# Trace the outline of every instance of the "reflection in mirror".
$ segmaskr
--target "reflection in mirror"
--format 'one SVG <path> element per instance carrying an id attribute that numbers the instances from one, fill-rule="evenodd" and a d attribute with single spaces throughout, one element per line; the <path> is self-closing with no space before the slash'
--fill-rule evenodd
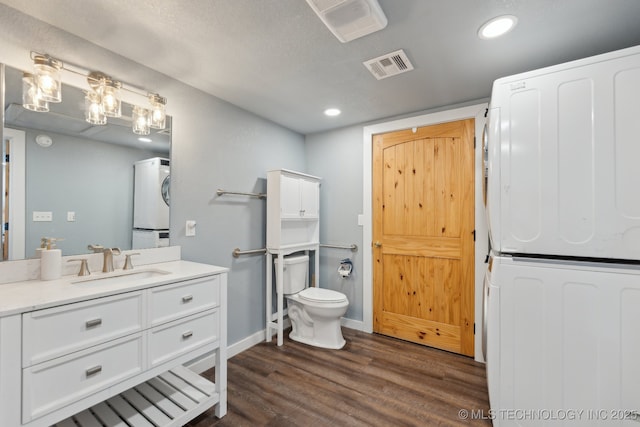
<path id="1" fill-rule="evenodd" d="M 2 180 L 3 198 L 2 204 L 3 223 L 8 222 L 8 231 L 3 236 L 3 259 L 17 259 L 33 257 L 43 237 L 63 238 L 57 244 L 65 256 L 88 253 L 88 244 L 131 249 L 134 225 L 134 164 L 142 160 L 155 159 L 167 167 L 162 169 L 168 174 L 171 120 L 168 116 L 165 130 L 153 130 L 146 140 L 141 140 L 132 131 L 131 115 L 133 106 L 122 103 L 122 118 L 109 118 L 108 125 L 98 126 L 87 123 L 84 116 L 85 94 L 81 89 L 62 84 L 62 104 L 49 103 L 49 112 L 33 112 L 22 107 L 22 82 L 23 72 L 7 66 L 5 70 L 3 153 L 10 151 L 10 163 L 3 162 Z M 14 160 L 17 165 L 24 164 L 24 192 L 11 185 L 11 176 L 20 176 L 20 166 L 12 167 Z M 145 245 L 168 245 L 168 230 L 148 234 L 156 240 Z M 24 242 L 16 240 L 22 230 L 12 230 L 12 225 L 20 227 L 23 221 Z M 25 218 L 10 222 L 12 213 L 22 211 Z M 20 146 L 24 147 L 24 159 L 13 158 Z M 160 194 L 162 182 L 158 182 L 157 190 Z"/>

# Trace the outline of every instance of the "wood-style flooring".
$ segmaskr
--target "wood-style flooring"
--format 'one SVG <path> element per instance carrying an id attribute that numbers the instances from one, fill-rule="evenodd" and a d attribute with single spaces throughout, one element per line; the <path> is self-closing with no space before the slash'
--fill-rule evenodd
<path id="1" fill-rule="evenodd" d="M 284 346 L 278 347 L 273 343 L 261 343 L 228 360 L 228 414 L 218 420 L 211 409 L 189 423 L 190 427 L 233 426 L 424 426 L 492 425 L 485 417 L 472 417 L 472 410 L 477 414 L 490 414 L 484 366 L 470 358 L 375 334 L 370 334 L 342 328 L 347 343 L 342 350 L 328 350 L 312 347 L 289 340 L 286 331 Z M 202 374 L 213 381 L 213 369 Z"/>

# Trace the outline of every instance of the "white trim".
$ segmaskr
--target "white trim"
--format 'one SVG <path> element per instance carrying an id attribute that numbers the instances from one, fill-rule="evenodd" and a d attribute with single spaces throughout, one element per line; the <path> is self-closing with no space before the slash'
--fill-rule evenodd
<path id="1" fill-rule="evenodd" d="M 26 171 L 26 137 L 24 131 L 8 128 L 3 128 L 3 138 L 11 140 L 11 145 L 10 160 L 11 164 L 10 175 L 10 209 L 8 221 L 10 225 L 9 242 L 9 260 L 21 260 L 26 258 L 26 246 L 25 242 L 26 236 Z"/>
<path id="2" fill-rule="evenodd" d="M 484 114 L 487 107 L 485 103 L 442 111 L 363 127 L 363 247 L 370 248 L 372 240 L 372 135 L 417 127 L 426 126 L 471 118 L 475 118 L 475 129 L 477 141 L 476 158 L 476 190 L 475 199 L 476 213 L 475 217 L 477 237 L 486 234 L 486 221 L 480 220 L 484 212 L 481 187 L 478 192 L 478 186 L 482 182 L 477 178 L 482 169 L 478 165 L 478 158 L 482 159 L 481 146 L 481 138 L 485 120 Z M 486 250 L 486 239 L 476 238 L 475 253 L 475 293 L 476 297 L 475 306 L 476 337 L 475 342 L 475 351 L 476 359 L 481 358 L 481 342 L 482 306 L 481 302 L 483 274 L 477 274 L 484 271 L 484 254 Z M 372 250 L 364 250 L 363 258 L 363 331 L 371 333 L 373 329 Z"/>
<path id="3" fill-rule="evenodd" d="M 347 318 L 342 318 L 341 321 L 341 325 L 344 327 L 351 329 L 360 331 L 364 331 L 364 322 Z"/>

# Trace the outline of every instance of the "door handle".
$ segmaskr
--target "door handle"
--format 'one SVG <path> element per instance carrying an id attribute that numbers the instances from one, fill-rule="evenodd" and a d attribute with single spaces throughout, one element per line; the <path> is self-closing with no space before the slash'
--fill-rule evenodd
<path id="1" fill-rule="evenodd" d="M 379 241 L 376 241 L 374 244 L 374 245 L 376 248 L 380 248 L 382 245 L 383 244 Z"/>

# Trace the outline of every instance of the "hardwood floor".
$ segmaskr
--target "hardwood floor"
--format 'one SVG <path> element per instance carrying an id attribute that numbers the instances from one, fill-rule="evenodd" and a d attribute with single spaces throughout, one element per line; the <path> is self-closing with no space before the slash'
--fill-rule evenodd
<path id="1" fill-rule="evenodd" d="M 476 362 L 470 358 L 375 334 L 370 334 L 342 328 L 347 344 L 342 350 L 325 350 L 298 343 L 285 338 L 284 346 L 278 347 L 274 343 L 261 343 L 228 360 L 228 414 L 218 420 L 211 409 L 187 425 L 193 427 L 226 426 L 388 426 L 476 425 L 491 426 L 488 419 L 472 419 L 471 411 L 487 415 L 489 407 L 484 365 Z M 459 414 L 468 410 L 469 419 L 463 419 Z M 213 369 L 203 374 L 213 380 Z"/>

